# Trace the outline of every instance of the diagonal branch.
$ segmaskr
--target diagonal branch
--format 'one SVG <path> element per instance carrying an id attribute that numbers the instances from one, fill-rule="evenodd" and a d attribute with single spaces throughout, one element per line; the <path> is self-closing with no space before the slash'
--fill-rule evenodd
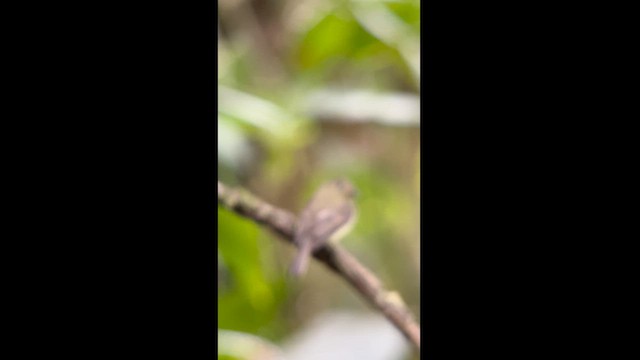
<path id="1" fill-rule="evenodd" d="M 384 314 L 419 351 L 420 348 L 420 328 L 413 316 L 397 292 L 385 290 L 380 280 L 351 254 L 339 245 L 328 245 L 321 248 L 314 253 L 314 257 L 325 264 L 350 284 L 376 309 Z M 266 227 L 278 234 L 286 241 L 292 244 L 296 217 L 291 213 L 273 206 L 242 189 L 233 189 L 218 181 L 218 203 L 225 207 Z"/>

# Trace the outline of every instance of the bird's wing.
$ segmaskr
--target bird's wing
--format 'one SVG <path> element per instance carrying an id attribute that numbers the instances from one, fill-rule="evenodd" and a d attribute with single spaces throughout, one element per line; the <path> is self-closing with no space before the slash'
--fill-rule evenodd
<path id="1" fill-rule="evenodd" d="M 353 215 L 354 207 L 346 201 L 345 203 L 335 209 L 322 211 L 318 212 L 314 220 L 310 225 L 309 232 L 313 238 L 314 248 L 319 245 L 325 243 L 327 239 L 336 232 L 339 228 L 350 220 Z"/>

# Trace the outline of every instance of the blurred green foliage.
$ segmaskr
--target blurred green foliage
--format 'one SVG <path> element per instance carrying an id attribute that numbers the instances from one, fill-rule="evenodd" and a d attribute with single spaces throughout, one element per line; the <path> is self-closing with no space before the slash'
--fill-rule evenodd
<path id="1" fill-rule="evenodd" d="M 224 210 L 218 210 L 218 224 L 225 224 L 219 228 L 218 236 L 226 241 L 219 241 L 218 249 L 222 258 L 222 262 L 231 276 L 226 280 L 231 283 L 227 285 L 232 291 L 221 291 L 218 300 L 219 327 L 255 333 L 272 322 L 277 311 L 277 305 L 282 302 L 283 294 L 283 282 L 270 280 L 264 270 L 257 241 L 259 230 L 256 225 Z"/>
<path id="2" fill-rule="evenodd" d="M 218 52 L 219 65 L 218 158 L 219 179 L 229 184 L 242 186 L 278 207 L 298 212 L 321 183 L 334 177 L 348 177 L 358 186 L 359 220 L 352 233 L 345 238 L 344 245 L 381 277 L 387 286 L 398 290 L 415 313 L 419 315 L 419 195 L 419 97 L 420 4 L 418 0 L 362 1 L 328 0 L 220 0 Z M 218 305 L 219 328 L 257 335 L 276 343 L 286 340 L 316 314 L 335 307 L 365 311 L 370 308 L 343 281 L 319 265 L 313 263 L 305 279 L 292 282 L 285 276 L 295 250 L 253 223 L 223 209 L 218 209 L 219 294 Z M 389 117 L 381 111 L 375 119 L 364 111 L 380 105 L 380 101 L 399 97 L 410 100 L 411 105 L 387 109 L 401 117 Z M 336 107 L 318 100 L 318 92 L 333 94 L 339 98 L 344 94 L 354 94 L 346 104 Z"/>

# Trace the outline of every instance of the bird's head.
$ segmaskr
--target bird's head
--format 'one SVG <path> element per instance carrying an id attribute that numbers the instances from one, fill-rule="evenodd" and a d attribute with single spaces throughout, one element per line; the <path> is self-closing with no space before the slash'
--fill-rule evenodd
<path id="1" fill-rule="evenodd" d="M 357 196 L 357 190 L 351 182 L 343 178 L 341 178 L 332 181 L 332 185 L 336 187 L 341 193 L 350 198 L 353 198 Z"/>

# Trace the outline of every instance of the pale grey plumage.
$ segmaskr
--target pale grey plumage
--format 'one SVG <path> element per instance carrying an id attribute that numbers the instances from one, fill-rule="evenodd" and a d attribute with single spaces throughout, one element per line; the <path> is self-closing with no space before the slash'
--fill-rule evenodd
<path id="1" fill-rule="evenodd" d="M 301 214 L 297 223 L 294 240 L 299 248 L 298 253 L 291 268 L 291 273 L 295 276 L 301 276 L 306 271 L 309 255 L 329 241 L 337 241 L 348 232 L 355 221 L 356 215 L 356 209 L 353 199 L 356 193 L 355 189 L 351 183 L 343 179 L 339 179 L 327 183 L 319 188 Z"/>

